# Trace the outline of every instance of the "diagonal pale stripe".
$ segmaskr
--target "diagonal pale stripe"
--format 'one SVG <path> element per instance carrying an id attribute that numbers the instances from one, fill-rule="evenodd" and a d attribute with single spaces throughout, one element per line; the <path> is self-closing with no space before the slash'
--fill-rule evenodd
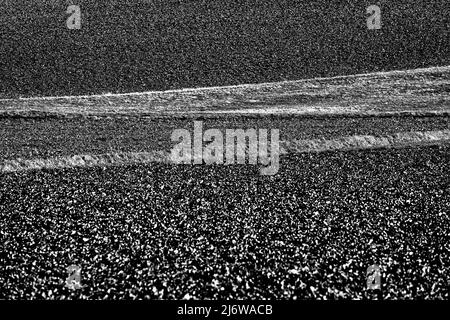
<path id="1" fill-rule="evenodd" d="M 318 152 L 332 150 L 342 150 L 365 149 L 375 148 L 396 147 L 429 143 L 450 142 L 450 130 L 442 130 L 440 131 L 406 132 L 402 132 L 384 136 L 363 135 L 359 135 L 342 137 L 338 137 L 334 139 L 322 139 L 300 140 L 284 141 L 282 145 L 286 153 Z"/>
<path id="2" fill-rule="evenodd" d="M 152 151 L 148 152 L 113 153 L 94 155 L 79 155 L 55 157 L 51 158 L 19 159 L 0 161 L 0 172 L 13 172 L 30 170 L 51 169 L 57 169 L 81 167 L 108 166 L 117 165 L 159 162 L 170 162 L 169 153 L 162 151 Z"/>
<path id="3" fill-rule="evenodd" d="M 319 152 L 337 150 L 359 150 L 377 148 L 388 148 L 410 146 L 425 144 L 433 144 L 450 143 L 450 130 L 442 130 L 438 131 L 408 132 L 402 132 L 384 136 L 361 135 L 338 137 L 334 139 L 313 139 L 280 141 L 280 154 Z M 135 164 L 141 164 L 157 162 L 166 163 L 171 163 L 170 152 L 164 151 L 150 151 L 148 152 L 132 152 L 116 153 L 93 155 L 79 155 L 55 157 L 51 158 L 20 159 L 4 160 L 0 161 L 0 172 L 14 172 L 45 169 L 57 169 L 83 167 L 105 166 Z"/>
<path id="4" fill-rule="evenodd" d="M 259 116 L 274 115 L 279 116 L 304 115 L 313 116 L 322 115 L 355 115 L 362 116 L 385 115 L 448 115 L 450 103 L 449 89 L 450 83 L 450 66 L 418 69 L 380 72 L 321 78 L 306 79 L 267 83 L 245 84 L 230 86 L 197 88 L 160 91 L 92 95 L 14 98 L 0 99 L 0 118 L 23 118 L 122 117 L 190 117 L 197 116 L 216 117 L 230 114 L 240 116 L 244 115 Z"/>

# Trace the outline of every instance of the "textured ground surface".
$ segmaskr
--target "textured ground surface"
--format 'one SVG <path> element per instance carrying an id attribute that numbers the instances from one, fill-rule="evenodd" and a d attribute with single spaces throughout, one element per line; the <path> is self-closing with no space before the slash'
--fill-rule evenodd
<path id="1" fill-rule="evenodd" d="M 450 64 L 450 48 L 448 44 L 448 26 L 449 6 L 446 0 L 427 1 L 419 0 L 379 3 L 382 13 L 382 30 L 367 30 L 367 6 L 373 3 L 362 1 L 340 1 L 318 0 L 314 1 L 272 0 L 193 0 L 112 0 L 100 2 L 96 0 L 78 0 L 74 2 L 47 0 L 3 0 L 0 12 L 1 70 L 0 97 L 5 97 L 132 92 L 251 83 L 269 82 L 397 69 L 407 69 Z M 81 30 L 69 30 L 66 26 L 68 4 L 81 5 Z"/>
<path id="2" fill-rule="evenodd" d="M 432 144 L 373 149 L 341 150 L 282 155 L 279 172 L 275 177 L 259 176 L 258 166 L 198 166 L 157 163 L 103 167 L 0 172 L 0 298 L 341 298 L 372 298 L 373 294 L 366 291 L 366 268 L 375 263 L 380 265 L 382 272 L 382 297 L 386 299 L 449 299 L 450 209 L 449 175 L 450 149 L 449 140 L 436 140 Z M 151 94 L 77 98 L 0 100 L 0 164 L 20 158 L 31 160 L 73 155 L 171 150 L 171 131 L 180 128 L 192 129 L 192 119 L 204 119 L 204 128 L 278 128 L 284 141 L 312 139 L 318 143 L 359 135 L 383 136 L 449 131 L 448 68 L 290 83 L 264 85 Z M 81 265 L 83 290 L 73 292 L 64 287 L 67 267 L 73 264 Z M 287 103 L 293 112 L 283 109 Z"/>
<path id="3" fill-rule="evenodd" d="M 83 118 L 61 119 L 5 118 L 0 120 L 0 161 L 19 158 L 27 159 L 74 155 L 79 154 L 98 154 L 118 152 L 144 152 L 152 150 L 162 150 L 169 151 L 175 143 L 171 141 L 171 133 L 176 129 L 183 128 L 193 132 L 193 119 L 178 119 L 124 118 L 120 119 L 110 118 L 89 119 Z M 315 118 L 274 116 L 270 117 L 242 117 L 228 116 L 224 117 L 203 119 L 204 131 L 209 128 L 226 129 L 249 128 L 280 129 L 280 140 L 331 139 L 347 136 L 364 135 L 384 136 L 400 132 L 423 131 L 441 131 L 450 130 L 450 116 L 433 116 L 429 117 L 409 116 L 369 117 L 365 118 L 355 117 L 330 117 L 324 116 Z"/>
<path id="4" fill-rule="evenodd" d="M 206 298 L 320 298 L 369 297 L 365 289 L 365 270 L 375 262 L 382 267 L 383 298 L 448 298 L 450 235 L 449 146 L 398 149 L 316 153 L 283 157 L 279 175 L 272 177 L 261 177 L 254 166 L 180 166 L 157 164 L 141 166 L 40 171 L 28 173 L 2 174 L 0 181 L 0 234 L 2 245 L 0 257 L 3 270 L 0 274 L 1 298 L 62 298 L 67 297 L 112 298 Z M 65 268 L 71 264 L 79 264 L 82 268 L 83 290 L 73 293 L 64 288 Z"/>

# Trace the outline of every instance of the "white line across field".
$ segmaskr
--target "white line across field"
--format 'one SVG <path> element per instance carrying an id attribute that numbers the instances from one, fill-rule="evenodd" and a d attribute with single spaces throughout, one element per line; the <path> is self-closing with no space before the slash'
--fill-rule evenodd
<path id="1" fill-rule="evenodd" d="M 209 91 L 233 89 L 243 89 L 245 88 L 256 89 L 268 86 L 288 84 L 295 84 L 304 82 L 333 80 L 338 79 L 346 79 L 372 77 L 390 77 L 396 75 L 421 74 L 440 72 L 449 72 L 450 66 L 435 66 L 437 67 L 420 68 L 408 70 L 403 70 L 381 71 L 377 72 L 335 76 L 327 77 L 318 77 L 295 80 L 291 80 L 276 82 L 267 82 L 251 84 L 244 84 L 223 86 L 201 87 L 187 88 L 167 90 L 157 91 L 131 92 L 127 93 L 108 93 L 87 95 L 69 96 L 51 96 L 31 97 L 9 98 L 0 99 L 0 101 L 15 101 L 20 100 L 24 101 L 31 100 L 44 100 L 75 99 L 95 98 L 116 97 L 149 95 L 153 95 L 173 93 L 186 93 L 200 91 Z"/>
<path id="2" fill-rule="evenodd" d="M 404 132 L 383 136 L 365 135 L 359 135 L 338 137 L 333 139 L 312 139 L 280 141 L 280 153 L 282 154 L 332 151 L 333 150 L 360 150 L 378 148 L 392 148 L 428 144 L 437 144 L 450 143 L 450 130 L 442 130 L 438 131 Z M 92 155 L 77 155 L 48 158 L 20 159 L 0 160 L 0 172 L 4 173 L 46 169 L 58 169 L 84 167 L 101 167 L 117 165 L 140 164 L 157 162 L 170 163 L 170 153 L 166 151 L 151 151 L 147 152 L 119 152 L 115 153 Z"/>

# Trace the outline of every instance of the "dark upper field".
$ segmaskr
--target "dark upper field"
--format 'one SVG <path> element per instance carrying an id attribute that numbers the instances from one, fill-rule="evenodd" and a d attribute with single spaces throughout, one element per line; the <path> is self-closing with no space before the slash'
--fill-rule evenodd
<path id="1" fill-rule="evenodd" d="M 449 6 L 447 0 L 425 1 L 418 0 L 400 1 L 339 1 L 243 0 L 115 1 L 75 0 L 70 3 L 82 5 L 82 29 L 73 31 L 66 29 L 66 1 L 34 0 L 1 0 L 0 5 L 0 96 L 62 95 L 157 90 L 173 88 L 265 82 L 333 75 L 449 64 L 448 26 Z M 366 28 L 366 6 L 379 3 L 382 11 L 382 30 L 372 31 Z"/>

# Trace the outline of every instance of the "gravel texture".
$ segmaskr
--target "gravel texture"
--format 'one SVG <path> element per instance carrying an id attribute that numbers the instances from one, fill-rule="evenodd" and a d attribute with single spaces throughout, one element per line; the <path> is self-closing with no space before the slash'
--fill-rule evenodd
<path id="1" fill-rule="evenodd" d="M 373 298 L 374 294 L 366 290 L 365 271 L 371 264 L 379 264 L 382 271 L 382 290 L 379 296 L 385 299 L 449 299 L 450 237 L 449 146 L 430 146 L 416 148 L 314 153 L 282 156 L 279 175 L 269 177 L 260 176 L 256 166 L 178 166 L 165 164 L 139 165 L 126 167 L 50 170 L 0 175 L 0 298 L 40 298 L 59 299 L 76 298 L 271 298 L 308 299 Z M 73 263 L 82 266 L 82 290 L 74 291 L 65 288 L 66 268 Z"/>

